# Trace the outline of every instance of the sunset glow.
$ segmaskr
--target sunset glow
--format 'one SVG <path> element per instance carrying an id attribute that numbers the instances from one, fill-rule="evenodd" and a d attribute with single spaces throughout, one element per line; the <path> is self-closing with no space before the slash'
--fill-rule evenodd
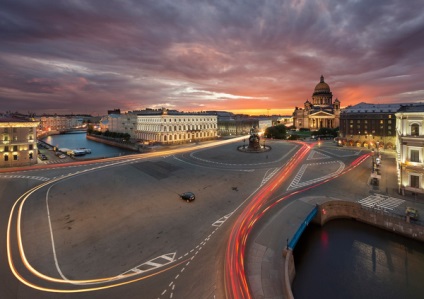
<path id="1" fill-rule="evenodd" d="M 337 99 L 345 106 L 365 102 L 371 103 L 410 102 L 424 101 L 424 88 L 422 82 L 424 75 L 424 17 L 421 0 L 410 0 L 406 6 L 401 0 L 371 1 L 294 1 L 286 0 L 229 2 L 225 1 L 139 1 L 109 2 L 92 0 L 84 1 L 33 1 L 13 0 L 0 3 L 0 102 L 4 111 L 13 111 L 43 113 L 76 113 L 105 114 L 108 109 L 119 108 L 123 111 L 163 107 L 185 111 L 223 110 L 255 115 L 278 114 L 290 115 L 295 107 L 303 107 L 303 103 L 309 99 L 322 74 Z"/>

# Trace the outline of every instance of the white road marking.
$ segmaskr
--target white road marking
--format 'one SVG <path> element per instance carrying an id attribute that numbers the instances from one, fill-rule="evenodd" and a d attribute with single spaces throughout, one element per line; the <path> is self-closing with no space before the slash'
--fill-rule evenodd
<path id="1" fill-rule="evenodd" d="M 379 194 L 374 194 L 376 195 L 371 195 L 358 201 L 361 205 L 370 208 L 385 210 L 393 210 L 404 203 L 406 201 L 401 199 L 387 196 Z"/>
<path id="2" fill-rule="evenodd" d="M 303 164 L 301 168 L 298 172 L 293 180 L 287 190 L 295 189 L 301 187 L 310 185 L 324 180 L 333 176 L 341 173 L 345 167 L 344 163 L 340 161 L 329 161 L 331 162 L 326 162 L 310 164 Z M 301 179 L 307 168 L 308 167 L 312 165 L 318 165 L 331 164 L 333 163 L 337 163 L 339 164 L 339 168 L 334 172 L 321 177 L 310 180 L 304 182 L 300 182 Z"/>

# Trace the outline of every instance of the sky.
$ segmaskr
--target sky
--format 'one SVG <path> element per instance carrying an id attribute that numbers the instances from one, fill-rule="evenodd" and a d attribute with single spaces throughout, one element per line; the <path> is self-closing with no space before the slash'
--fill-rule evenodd
<path id="1" fill-rule="evenodd" d="M 332 90 L 334 100 L 338 97 L 342 107 L 362 102 L 381 103 L 424 102 L 424 0 L 211 0 L 207 1 L 153 0 L 94 1 L 90 0 L 1 0 L 0 5 L 0 112 L 42 113 L 104 115 L 108 110 L 118 108 L 124 111 L 163 107 L 183 111 L 197 111 L 220 110 L 251 114 L 291 114 L 295 107 L 301 107 L 311 96 L 322 74 Z"/>

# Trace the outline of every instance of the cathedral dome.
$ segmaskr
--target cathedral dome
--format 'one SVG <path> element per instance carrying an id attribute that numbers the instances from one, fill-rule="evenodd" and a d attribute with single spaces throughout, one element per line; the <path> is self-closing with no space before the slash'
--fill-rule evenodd
<path id="1" fill-rule="evenodd" d="M 324 82 L 324 78 L 321 74 L 320 81 L 316 86 L 314 90 L 314 94 L 321 93 L 330 93 L 330 88 L 328 84 Z"/>

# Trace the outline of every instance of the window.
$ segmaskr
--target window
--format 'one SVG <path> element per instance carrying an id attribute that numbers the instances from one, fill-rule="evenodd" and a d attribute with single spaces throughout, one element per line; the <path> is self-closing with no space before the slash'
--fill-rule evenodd
<path id="1" fill-rule="evenodd" d="M 419 157 L 419 150 L 411 150 L 410 153 L 410 161 L 413 162 L 420 162 Z"/>
<path id="2" fill-rule="evenodd" d="M 33 150 L 33 144 L 30 144 L 29 146 L 29 150 Z"/>
<path id="3" fill-rule="evenodd" d="M 419 176 L 415 175 L 410 175 L 410 186 L 414 188 L 419 188 Z"/>
<path id="4" fill-rule="evenodd" d="M 7 146 L 4 147 L 4 152 L 8 152 L 9 151 L 9 147 Z"/>
<path id="5" fill-rule="evenodd" d="M 14 146 L 13 147 L 13 151 L 18 151 L 18 146 L 16 145 Z"/>
<path id="6" fill-rule="evenodd" d="M 8 161 L 8 155 L 5 155 L 4 157 L 4 161 Z"/>
<path id="7" fill-rule="evenodd" d="M 417 124 L 412 124 L 411 127 L 411 135 L 414 136 L 419 136 L 419 125 Z"/>
<path id="8" fill-rule="evenodd" d="M 14 154 L 13 157 L 14 160 L 18 160 L 18 155 L 16 154 Z"/>

